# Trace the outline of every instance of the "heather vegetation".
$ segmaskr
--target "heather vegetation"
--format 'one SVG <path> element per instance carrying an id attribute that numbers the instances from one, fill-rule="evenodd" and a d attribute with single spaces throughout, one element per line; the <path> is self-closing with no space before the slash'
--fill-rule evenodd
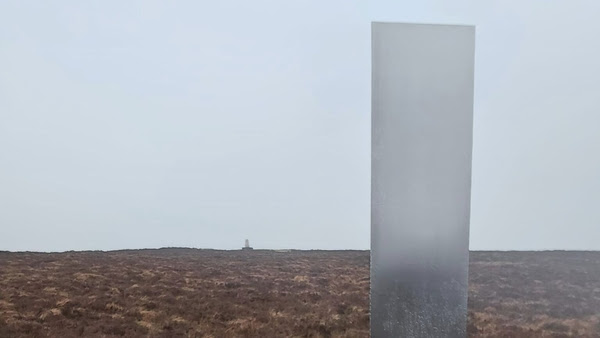
<path id="1" fill-rule="evenodd" d="M 295 337 L 368 337 L 369 331 L 369 251 L 228 251 L 181 249 L 161 249 L 102 252 L 30 253 L 0 252 L 0 337 Z M 600 337 L 600 252 L 471 252 L 469 307 L 469 334 L 473 337 Z"/>

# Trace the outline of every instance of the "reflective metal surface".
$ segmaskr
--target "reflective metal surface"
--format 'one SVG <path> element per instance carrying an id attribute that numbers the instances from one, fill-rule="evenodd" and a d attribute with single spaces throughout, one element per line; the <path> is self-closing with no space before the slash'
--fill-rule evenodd
<path id="1" fill-rule="evenodd" d="M 475 28 L 470 26 L 431 25 L 388 23 L 372 23 L 372 188 L 371 245 L 371 337 L 466 337 L 469 227 L 470 206 Z"/>

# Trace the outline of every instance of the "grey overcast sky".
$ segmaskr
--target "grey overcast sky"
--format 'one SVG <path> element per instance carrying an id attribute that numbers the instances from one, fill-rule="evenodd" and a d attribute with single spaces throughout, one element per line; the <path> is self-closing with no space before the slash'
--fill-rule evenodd
<path id="1" fill-rule="evenodd" d="M 374 1 L 240 1 L 0 1 L 0 250 L 50 251 L 178 246 L 231 249 L 240 247 L 246 237 L 258 248 L 368 249 L 370 232 L 370 21 L 385 21 L 473 24 L 477 26 L 471 249 L 600 249 L 600 37 L 600 1 Z"/>

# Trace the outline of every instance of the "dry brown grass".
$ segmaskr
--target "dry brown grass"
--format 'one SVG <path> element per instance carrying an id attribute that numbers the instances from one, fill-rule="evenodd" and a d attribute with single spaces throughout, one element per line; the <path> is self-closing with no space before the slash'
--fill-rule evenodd
<path id="1" fill-rule="evenodd" d="M 469 299 L 469 332 L 472 337 L 600 337 L 600 252 L 470 252 Z"/>
<path id="2" fill-rule="evenodd" d="M 192 337 L 366 337 L 369 326 L 368 303 L 369 278 L 369 257 L 367 252 L 299 252 L 279 253 L 258 250 L 250 252 L 178 249 L 110 252 L 71 252 L 55 254 L 27 253 L 0 253 L 0 336 L 110 337 L 119 336 Z"/>
<path id="3" fill-rule="evenodd" d="M 227 337 L 367 337 L 369 326 L 369 251 L 226 251 L 179 249 L 104 252 L 30 253 L 0 253 L 0 337 Z M 600 337 L 600 253 L 554 252 L 537 253 L 509 252 L 472 252 L 471 256 L 469 302 L 469 335 L 475 337 Z"/>

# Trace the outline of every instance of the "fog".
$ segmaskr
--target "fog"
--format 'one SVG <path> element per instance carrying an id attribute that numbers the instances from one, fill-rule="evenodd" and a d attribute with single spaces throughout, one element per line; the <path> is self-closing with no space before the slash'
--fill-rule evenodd
<path id="1" fill-rule="evenodd" d="M 597 38 L 600 3 L 589 1 L 550 3 L 543 1 L 458 1 L 451 4 L 440 0 L 415 3 L 392 1 L 224 1 L 64 2 L 58 3 L 10 1 L 0 2 L 0 250 L 58 251 L 179 246 L 230 249 L 240 248 L 247 237 L 254 248 L 369 249 L 370 226 L 370 21 L 476 24 L 475 88 L 470 246 L 474 250 L 600 249 L 600 156 L 599 114 L 600 42 Z"/>

